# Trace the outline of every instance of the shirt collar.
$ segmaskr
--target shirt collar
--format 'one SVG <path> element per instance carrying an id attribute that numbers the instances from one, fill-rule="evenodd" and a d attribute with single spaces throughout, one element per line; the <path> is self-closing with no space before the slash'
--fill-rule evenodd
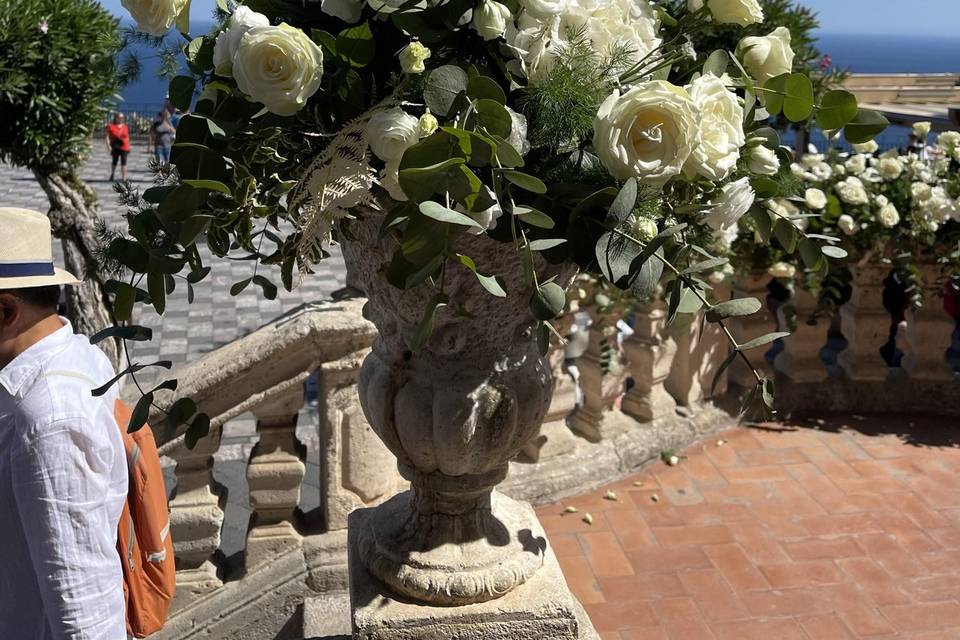
<path id="1" fill-rule="evenodd" d="M 24 387 L 33 382 L 43 365 L 64 346 L 74 333 L 71 323 L 65 317 L 59 317 L 64 326 L 43 338 L 26 349 L 0 370 L 0 385 L 13 397 L 19 396 Z"/>

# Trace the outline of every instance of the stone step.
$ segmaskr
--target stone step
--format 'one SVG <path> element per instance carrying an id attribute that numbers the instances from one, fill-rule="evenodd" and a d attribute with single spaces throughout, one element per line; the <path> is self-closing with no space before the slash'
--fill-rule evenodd
<path id="1" fill-rule="evenodd" d="M 331 592 L 322 596 L 307 598 L 303 605 L 303 640 L 350 640 L 351 636 L 350 609 L 349 594 L 345 591 L 340 592 Z"/>

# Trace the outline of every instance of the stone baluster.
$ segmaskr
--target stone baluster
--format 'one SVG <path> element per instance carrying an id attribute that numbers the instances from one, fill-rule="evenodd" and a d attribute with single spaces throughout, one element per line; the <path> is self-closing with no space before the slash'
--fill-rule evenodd
<path id="1" fill-rule="evenodd" d="M 523 459 L 533 462 L 570 452 L 576 445 L 576 439 L 567 423 L 567 418 L 576 409 L 577 383 L 565 367 L 565 347 L 559 341 L 554 340 L 546 357 L 552 372 L 554 383 L 552 400 L 538 434 L 525 445 L 522 451 Z M 566 336 L 574 322 L 577 306 L 575 301 L 571 309 L 554 321 L 554 325 L 560 335 Z"/>
<path id="2" fill-rule="evenodd" d="M 814 383 L 824 381 L 829 374 L 821 357 L 821 351 L 825 346 L 830 323 L 827 317 L 817 317 L 814 325 L 809 323 L 818 306 L 816 297 L 808 291 L 798 288 L 786 304 L 796 312 L 796 327 L 788 338 L 784 338 L 784 348 L 777 356 L 774 362 L 774 368 L 795 383 Z"/>
<path id="3" fill-rule="evenodd" d="M 177 480 L 174 498 L 170 501 L 170 534 L 172 538 L 176 561 L 176 595 L 171 607 L 173 611 L 180 610 L 220 587 L 222 583 L 217 574 L 217 568 L 212 559 L 220 544 L 224 513 L 220 505 L 219 490 L 212 477 L 213 455 L 219 448 L 222 426 L 212 426 L 208 436 L 201 439 L 192 450 L 183 448 L 178 457 L 175 474 Z"/>
<path id="4" fill-rule="evenodd" d="M 667 331 L 676 345 L 676 352 L 672 360 L 670 369 L 664 384 L 665 389 L 674 399 L 678 406 L 691 407 L 702 394 L 698 372 L 699 366 L 700 338 L 699 334 L 700 326 L 699 314 L 680 314 L 674 323 Z"/>
<path id="5" fill-rule="evenodd" d="M 890 266 L 864 264 L 852 266 L 853 284 L 850 300 L 840 307 L 841 330 L 849 345 L 838 355 L 838 363 L 852 380 L 873 381 L 884 381 L 889 374 L 889 367 L 880 354 L 881 347 L 890 339 L 892 321 L 890 313 L 883 305 L 884 281 L 890 273 Z"/>
<path id="6" fill-rule="evenodd" d="M 267 562 L 277 555 L 300 544 L 302 539 L 294 524 L 295 512 L 299 503 L 301 487 L 305 474 L 305 449 L 297 439 L 295 434 L 298 414 L 304 403 L 303 385 L 298 381 L 280 389 L 252 410 L 257 419 L 257 429 L 260 439 L 253 449 L 247 469 L 247 477 L 252 515 L 246 543 L 246 565 L 248 570 Z"/>
<path id="7" fill-rule="evenodd" d="M 365 417 L 358 398 L 357 380 L 362 362 L 369 350 L 363 350 L 338 360 L 324 363 L 320 368 L 319 392 L 320 446 L 320 503 L 327 531 L 346 530 L 349 513 L 358 508 L 376 506 L 402 489 L 404 482 L 397 472 L 396 458 L 373 430 Z"/>
<path id="8" fill-rule="evenodd" d="M 699 339 L 695 363 L 696 367 L 695 372 L 699 394 L 695 399 L 702 401 L 714 396 L 723 395 L 727 389 L 727 373 L 724 372 L 714 387 L 714 380 L 723 362 L 730 352 L 731 345 L 721 329 L 717 324 L 707 322 Z M 729 300 L 731 296 L 730 288 L 723 283 L 715 285 L 710 297 L 713 302 L 719 302 Z M 703 317 L 700 313 L 697 318 L 697 329 L 699 333 L 699 323 L 703 321 Z"/>
<path id="9" fill-rule="evenodd" d="M 775 316 L 770 311 L 767 304 L 768 288 L 771 278 L 765 273 L 754 273 L 743 277 L 738 277 L 734 282 L 734 298 L 752 297 L 758 299 L 762 305 L 761 310 L 753 315 L 731 319 L 730 326 L 735 338 L 741 343 L 777 330 L 778 322 Z M 728 369 L 728 381 L 742 388 L 751 388 L 757 383 L 751 369 L 738 357 Z M 763 375 L 772 377 L 773 372 L 762 351 L 758 349 L 748 354 L 752 365 Z"/>
<path id="10" fill-rule="evenodd" d="M 906 342 L 910 349 L 904 349 L 903 367 L 913 379 L 931 381 L 945 381 L 954 379 L 954 372 L 947 358 L 947 351 L 951 348 L 953 333 L 957 325 L 957 319 L 946 312 L 943 298 L 944 288 L 938 281 L 940 277 L 939 267 L 929 264 L 919 264 L 923 285 L 923 307 L 916 311 L 908 310 L 906 314 Z"/>
<path id="11" fill-rule="evenodd" d="M 579 382 L 583 397 L 583 403 L 571 417 L 571 428 L 593 442 L 600 441 L 624 430 L 634 423 L 616 407 L 617 401 L 624 393 L 625 385 L 629 372 L 621 356 L 618 341 L 619 328 L 615 325 L 622 316 L 622 309 L 617 306 L 601 309 L 592 306 L 587 309 L 592 321 L 589 331 L 588 350 L 575 362 L 579 372 Z"/>
<path id="12" fill-rule="evenodd" d="M 642 422 L 648 422 L 675 413 L 676 402 L 663 386 L 671 369 L 671 365 L 677 350 L 676 344 L 665 329 L 667 307 L 663 301 L 658 300 L 637 310 L 635 316 L 634 335 L 625 340 L 624 347 L 634 385 L 623 398 L 622 409 L 625 414 Z"/>

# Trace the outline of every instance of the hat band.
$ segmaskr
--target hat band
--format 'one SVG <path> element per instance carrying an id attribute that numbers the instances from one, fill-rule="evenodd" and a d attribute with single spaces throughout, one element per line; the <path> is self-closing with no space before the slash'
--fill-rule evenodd
<path id="1" fill-rule="evenodd" d="M 0 278 L 26 277 L 35 276 L 50 276 L 55 275 L 53 262 L 12 262 L 6 263 L 0 262 Z"/>

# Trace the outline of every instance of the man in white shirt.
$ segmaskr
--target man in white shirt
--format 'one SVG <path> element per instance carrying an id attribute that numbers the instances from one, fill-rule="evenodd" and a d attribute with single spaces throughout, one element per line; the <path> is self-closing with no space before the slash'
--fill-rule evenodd
<path id="1" fill-rule="evenodd" d="M 125 452 L 113 411 L 117 388 L 95 398 L 90 391 L 111 379 L 115 373 L 105 355 L 85 338 L 74 334 L 69 321 L 56 315 L 60 286 L 79 284 L 72 275 L 53 266 L 49 222 L 45 215 L 20 209 L 0 208 L 0 393 L 0 581 L 0 640 L 125 640 L 126 636 L 122 570 L 116 544 L 117 526 L 126 497 L 128 482 Z"/>

